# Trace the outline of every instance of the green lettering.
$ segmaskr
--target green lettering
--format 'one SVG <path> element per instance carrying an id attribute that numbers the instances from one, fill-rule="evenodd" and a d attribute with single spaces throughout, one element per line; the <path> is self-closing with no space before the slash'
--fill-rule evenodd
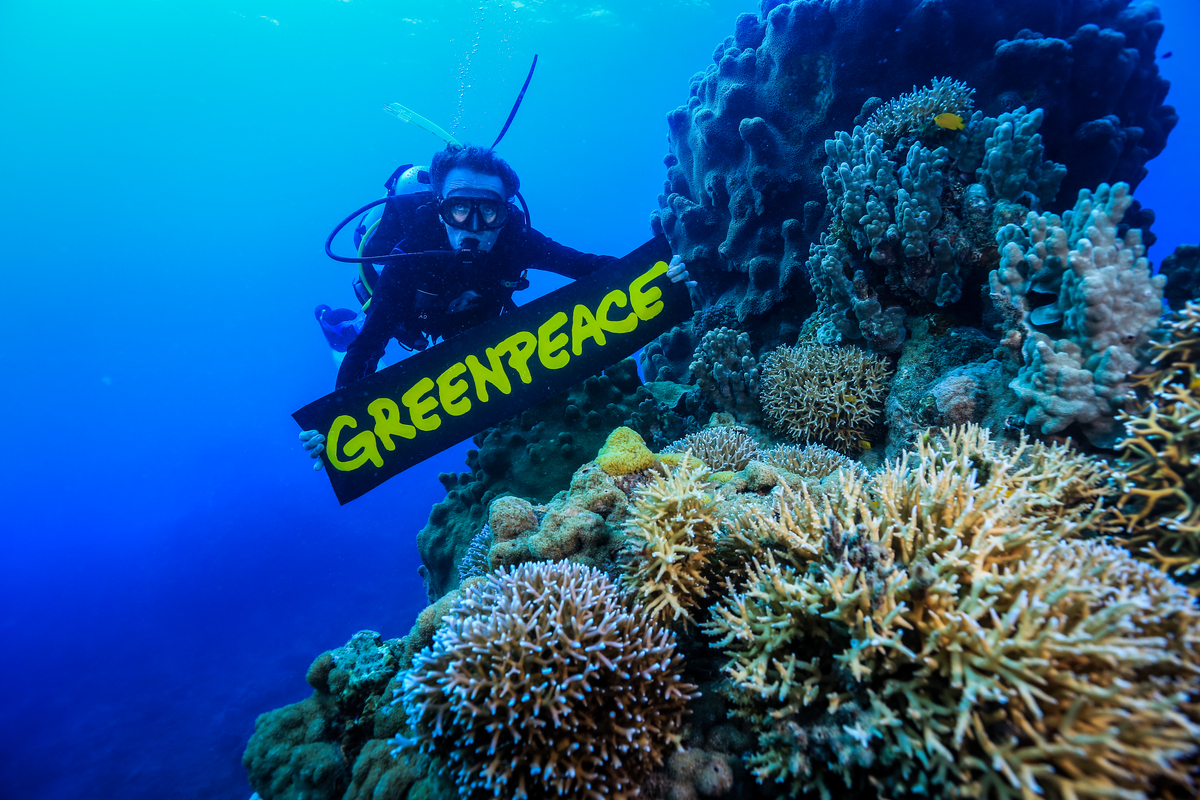
<path id="1" fill-rule="evenodd" d="M 370 431 L 364 431 L 354 436 L 346 445 L 346 454 L 350 459 L 342 461 L 339 446 L 339 439 L 344 428 L 357 428 L 356 418 L 346 415 L 340 415 L 334 421 L 327 436 L 328 444 L 326 455 L 331 465 L 340 471 L 351 471 L 361 466 L 369 460 L 378 468 L 383 466 L 383 461 L 379 453 L 375 435 Z"/>
<path id="2" fill-rule="evenodd" d="M 430 413 L 438 406 L 437 400 L 431 397 L 421 398 L 434 389 L 434 381 L 428 378 L 422 378 L 402 396 L 402 402 L 409 410 L 412 421 L 418 430 L 425 431 L 432 431 L 440 427 L 440 415 Z"/>
<path id="3" fill-rule="evenodd" d="M 659 261 L 652 268 L 635 279 L 630 286 L 629 296 L 632 307 L 638 318 L 643 321 L 647 321 L 658 315 L 664 307 L 660 300 L 662 293 L 658 287 L 653 287 L 646 291 L 642 291 L 645 285 L 657 277 L 666 273 L 668 266 L 666 262 Z"/>
<path id="4" fill-rule="evenodd" d="M 485 368 L 474 354 L 466 357 L 466 364 L 474 382 L 478 399 L 482 402 L 488 402 L 488 393 L 487 384 L 490 383 L 502 393 L 506 395 L 511 393 L 511 386 L 500 360 L 500 355 L 495 348 L 487 348 L 486 352 L 489 359 L 489 367 Z"/>
<path id="5" fill-rule="evenodd" d="M 528 362 L 532 356 L 537 346 L 537 340 L 532 333 L 520 331 L 502 341 L 495 349 L 497 353 L 509 353 L 509 367 L 519 375 L 524 383 L 528 384 L 533 381 L 528 367 Z"/>
<path id="6" fill-rule="evenodd" d="M 559 369 L 566 366 L 570 359 L 569 354 L 560 351 L 565 348 L 569 340 L 567 334 L 552 334 L 568 322 L 568 316 L 563 312 L 557 312 L 547 321 L 538 328 L 538 353 L 541 363 L 548 369 Z"/>
<path id="7" fill-rule="evenodd" d="M 459 362 L 448 368 L 438 377 L 437 382 L 440 403 L 445 410 L 452 415 L 459 416 L 470 410 L 472 401 L 461 396 L 467 392 L 469 386 L 466 381 L 458 377 L 467 371 L 467 367 L 463 363 Z"/>
<path id="8" fill-rule="evenodd" d="M 375 418 L 374 433 L 389 452 L 396 449 L 391 437 L 396 436 L 412 440 L 416 435 L 416 428 L 400 421 L 400 411 L 398 406 L 391 398 L 381 397 L 372 401 L 368 406 L 368 412 Z"/>

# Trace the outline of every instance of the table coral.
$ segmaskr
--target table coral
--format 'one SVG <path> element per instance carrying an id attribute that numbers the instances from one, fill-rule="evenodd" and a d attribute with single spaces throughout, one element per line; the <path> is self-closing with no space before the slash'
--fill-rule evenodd
<path id="1" fill-rule="evenodd" d="M 1200 302 L 1190 302 L 1168 322 L 1166 340 L 1155 344 L 1153 363 L 1158 368 L 1137 377 L 1139 401 L 1137 410 L 1123 416 L 1126 434 L 1120 445 L 1119 457 L 1124 493 L 1118 508 L 1126 533 L 1120 541 L 1135 553 L 1190 586 L 1194 593 L 1200 592 Z"/>
<path id="2" fill-rule="evenodd" d="M 1200 610 L 1164 574 L 1099 541 L 1077 539 L 1093 516 L 1087 498 L 1066 502 L 1076 510 L 1064 516 L 1046 511 L 1078 489 L 1075 480 L 1056 477 L 1055 463 L 1080 457 L 1048 447 L 1039 455 L 1001 447 L 975 426 L 923 438 L 914 451 L 872 476 L 846 475 L 841 491 L 818 503 L 804 491 L 780 498 L 773 513 L 758 513 L 737 532 L 741 552 L 707 629 L 731 657 L 726 668 L 737 714 L 755 723 L 760 738 L 748 764 L 760 780 L 785 782 L 792 793 L 875 789 L 886 797 L 965 795 L 1013 800 L 1035 796 L 1147 798 L 1162 783 L 1192 791 L 1185 763 L 1200 745 L 1200 711 L 1193 701 L 1200 688 Z"/>
<path id="3" fill-rule="evenodd" d="M 430 648 L 421 652 L 404 678 L 403 705 L 418 736 L 421 750 L 444 758 L 463 798 L 632 797 L 646 775 L 663 761 L 677 737 L 693 687 L 680 678 L 681 663 L 672 633 L 642 613 L 601 573 L 590 568 L 559 562 L 530 564 L 498 571 L 483 583 L 466 589 Z"/>
<path id="4" fill-rule="evenodd" d="M 761 395 L 763 407 L 769 420 L 796 441 L 825 443 L 845 453 L 862 449 L 865 434 L 878 417 L 885 393 L 888 365 L 885 359 L 855 347 L 830 347 L 818 344 L 777 347 L 764 361 Z"/>
<path id="5" fill-rule="evenodd" d="M 702 478 L 704 471 L 684 463 L 669 472 L 666 477 L 654 476 L 650 484 L 638 490 L 633 499 L 633 512 L 626 527 L 628 542 L 620 562 L 622 585 L 630 589 L 652 618 L 670 623 L 690 622 L 693 611 L 707 595 L 709 576 L 706 568 L 715 545 L 716 527 L 715 502 L 708 485 Z"/>

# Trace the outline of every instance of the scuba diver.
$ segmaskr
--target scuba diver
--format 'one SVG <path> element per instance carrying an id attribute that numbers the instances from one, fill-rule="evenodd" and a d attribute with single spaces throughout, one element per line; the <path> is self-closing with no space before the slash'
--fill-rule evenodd
<path id="1" fill-rule="evenodd" d="M 354 285 L 363 311 L 317 306 L 316 317 L 331 347 L 343 353 L 335 386 L 338 390 L 374 373 L 389 341 L 395 339 L 408 350 L 421 350 L 516 308 L 513 293 L 528 288 L 527 269 L 540 269 L 577 279 L 616 261 L 616 257 L 583 253 L 557 243 L 531 227 L 516 172 L 494 151 L 512 120 L 529 83 L 529 77 L 493 147 L 463 145 L 435 125 L 396 103 L 384 109 L 447 140 L 447 147 L 435 154 L 428 170 L 405 164 L 385 183 L 389 195 L 354 212 L 335 229 L 326 242 L 326 253 L 335 260 L 360 264 L 360 274 Z M 336 256 L 330 248 L 335 235 L 355 217 L 358 258 Z M 325 438 L 318 430 L 300 433 L 302 445 L 321 470 Z M 695 281 L 691 281 L 680 257 L 674 256 L 666 273 L 672 282 L 686 282 L 696 304 Z M 366 212 L 379 205 L 384 207 L 375 220 Z"/>

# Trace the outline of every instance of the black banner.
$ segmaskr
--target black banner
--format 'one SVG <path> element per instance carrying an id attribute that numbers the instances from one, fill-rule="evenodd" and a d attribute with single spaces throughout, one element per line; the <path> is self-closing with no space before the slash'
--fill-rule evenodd
<path id="1" fill-rule="evenodd" d="M 393 365 L 303 407 L 292 415 L 304 430 L 318 430 L 326 435 L 325 466 L 340 504 L 349 502 L 417 463 L 608 368 L 691 315 L 690 297 L 684 283 L 672 284 L 665 275 L 672 252 L 661 234 L 625 257 L 591 275 Z"/>

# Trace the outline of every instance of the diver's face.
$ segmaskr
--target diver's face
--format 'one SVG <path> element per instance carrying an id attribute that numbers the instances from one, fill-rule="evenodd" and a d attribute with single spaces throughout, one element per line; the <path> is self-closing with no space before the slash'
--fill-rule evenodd
<path id="1" fill-rule="evenodd" d="M 499 177 L 467 168 L 456 167 L 447 174 L 442 190 L 442 196 L 447 198 L 456 196 L 498 199 L 503 202 L 508 200 L 504 194 L 504 185 Z M 461 249 L 465 240 L 470 239 L 477 240 L 479 251 L 489 251 L 496 243 L 500 230 L 482 230 L 476 232 L 458 229 L 444 223 L 452 248 Z"/>

